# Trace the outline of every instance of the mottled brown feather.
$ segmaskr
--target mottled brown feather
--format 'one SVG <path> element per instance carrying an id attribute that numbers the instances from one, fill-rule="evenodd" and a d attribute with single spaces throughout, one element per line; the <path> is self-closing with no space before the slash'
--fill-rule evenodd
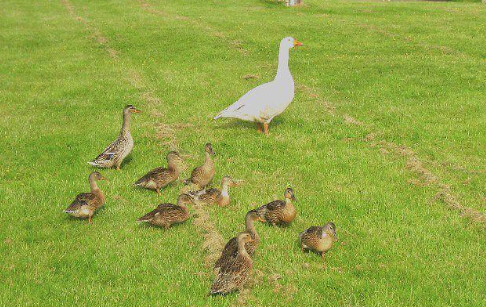
<path id="1" fill-rule="evenodd" d="M 287 224 L 292 222 L 295 217 L 296 213 L 292 203 L 288 203 L 288 205 L 285 201 L 279 200 L 275 200 L 257 209 L 259 214 L 262 219 L 271 224 Z"/>
<path id="2" fill-rule="evenodd" d="M 181 206 L 168 203 L 161 204 L 155 209 L 138 219 L 138 221 L 142 222 L 146 222 L 153 225 L 161 227 L 168 228 L 172 225 L 176 223 L 181 223 L 187 220 L 190 216 L 185 206 Z"/>

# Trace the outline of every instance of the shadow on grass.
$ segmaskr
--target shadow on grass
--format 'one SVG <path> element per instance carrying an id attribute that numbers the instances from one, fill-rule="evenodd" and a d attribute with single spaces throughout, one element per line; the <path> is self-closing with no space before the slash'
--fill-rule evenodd
<path id="1" fill-rule="evenodd" d="M 251 122 L 235 119 L 218 119 L 216 123 L 216 128 L 219 129 L 223 129 L 227 130 L 232 129 L 237 129 L 244 130 L 241 128 L 245 128 L 249 130 L 255 130 L 255 134 L 258 126 L 256 122 Z M 271 133 L 272 127 L 278 127 L 282 124 L 285 124 L 285 120 L 276 118 L 269 125 L 269 129 Z"/>
<path id="2" fill-rule="evenodd" d="M 138 223 L 137 227 L 140 229 L 158 229 L 162 231 L 171 231 L 172 228 L 177 228 L 183 226 L 187 221 L 185 222 L 172 224 L 168 229 L 166 229 L 163 227 L 158 226 L 145 222 L 136 222 Z"/>

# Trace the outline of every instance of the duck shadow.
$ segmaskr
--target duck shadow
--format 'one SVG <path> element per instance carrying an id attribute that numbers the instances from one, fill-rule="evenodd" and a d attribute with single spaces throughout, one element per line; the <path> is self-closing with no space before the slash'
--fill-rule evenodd
<path id="1" fill-rule="evenodd" d="M 125 166 L 130 164 L 133 159 L 133 157 L 131 154 L 129 155 L 125 158 L 120 166 L 121 168 L 125 167 Z"/>
<path id="2" fill-rule="evenodd" d="M 167 229 L 166 229 L 163 227 L 157 226 L 149 223 L 143 222 L 139 222 L 139 225 L 136 226 L 140 229 L 155 229 L 163 231 L 171 231 L 172 228 L 176 228 L 181 227 L 186 223 L 179 223 L 173 224 Z"/>

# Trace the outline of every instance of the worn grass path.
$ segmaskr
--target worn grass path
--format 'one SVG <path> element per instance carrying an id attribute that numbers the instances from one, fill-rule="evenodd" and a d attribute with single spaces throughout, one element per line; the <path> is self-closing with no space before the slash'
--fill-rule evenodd
<path id="1" fill-rule="evenodd" d="M 480 4 L 451 3 L 307 2 L 305 7 L 290 10 L 271 1 L 227 1 L 223 2 L 132 0 L 100 1 L 63 0 L 34 2 L 8 1 L 0 3 L 2 40 L 0 72 L 0 100 L 4 114 L 0 121 L 2 144 L 0 195 L 0 258 L 0 305 L 118 305 L 271 306 L 480 306 L 486 304 L 485 285 L 485 137 L 484 89 L 486 40 L 477 33 L 477 24 L 486 24 L 486 8 Z M 217 181 L 226 174 L 245 181 L 245 185 L 232 189 L 233 203 L 229 208 L 193 208 L 198 218 L 167 231 L 137 225 L 134 220 L 163 201 L 175 201 L 181 185 L 170 186 L 161 196 L 131 188 L 130 183 L 150 168 L 163 164 L 167 150 L 180 150 L 190 167 L 201 162 L 204 142 L 211 141 L 217 154 Z M 216 247 L 242 229 L 245 211 L 282 195 L 285 186 L 293 186 L 298 200 L 299 216 L 291 227 L 280 229 L 257 225 L 263 242 L 255 257 L 256 274 L 249 288 L 241 294 L 214 298 L 206 296 L 212 278 L 208 265 Z M 257 134 L 253 125 L 229 121 L 213 122 L 208 119 L 248 89 L 273 77 L 276 66 L 276 44 L 287 34 L 305 42 L 305 46 L 291 53 L 291 67 L 297 87 L 295 102 L 272 126 L 269 139 Z M 136 148 L 121 172 L 105 169 L 107 204 L 95 217 L 93 225 L 67 218 L 60 213 L 75 194 L 88 189 L 86 178 L 91 169 L 85 162 L 96 155 L 119 131 L 121 107 L 130 102 L 147 112 L 132 118 Z M 329 254 L 326 268 L 313 253 L 300 254 L 296 233 L 307 227 L 331 220 L 336 223 L 341 241 Z"/>

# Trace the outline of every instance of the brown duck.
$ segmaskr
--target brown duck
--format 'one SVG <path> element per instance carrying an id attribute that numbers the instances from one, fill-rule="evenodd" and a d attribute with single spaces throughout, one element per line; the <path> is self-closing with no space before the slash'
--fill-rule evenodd
<path id="1" fill-rule="evenodd" d="M 178 179 L 180 172 L 182 167 L 183 161 L 177 152 L 172 151 L 167 154 L 166 158 L 168 163 L 168 167 L 166 168 L 160 167 L 152 170 L 148 173 L 136 181 L 133 185 L 147 189 L 154 190 L 160 195 L 160 189 L 165 187 L 171 183 Z"/>
<path id="2" fill-rule="evenodd" d="M 117 170 L 120 170 L 120 166 L 125 158 L 129 155 L 132 150 L 134 146 L 134 142 L 132 137 L 130 133 L 130 121 L 132 113 L 140 113 L 142 112 L 131 105 L 127 105 L 123 111 L 123 124 L 120 132 L 118 136 L 109 146 L 105 148 L 103 152 L 96 157 L 93 161 L 87 162 L 91 165 L 102 168 L 110 168 L 115 166 Z"/>
<path id="3" fill-rule="evenodd" d="M 291 202 L 296 200 L 292 188 L 286 188 L 284 195 L 286 200 L 276 200 L 269 203 L 256 209 L 260 218 L 260 221 L 269 223 L 274 226 L 278 224 L 287 224 L 291 223 L 294 219 L 296 215 L 296 211 L 294 206 Z"/>
<path id="4" fill-rule="evenodd" d="M 226 265 L 221 267 L 211 287 L 210 294 L 214 295 L 219 294 L 223 295 L 241 289 L 248 280 L 250 275 L 251 275 L 253 262 L 244 245 L 252 240 L 250 234 L 244 232 L 237 235 L 238 254 L 234 261 L 230 262 Z"/>
<path id="5" fill-rule="evenodd" d="M 251 210 L 246 214 L 245 221 L 246 229 L 245 233 L 249 233 L 252 239 L 253 240 L 248 242 L 244 245 L 246 250 L 249 255 L 253 255 L 260 242 L 260 238 L 255 229 L 254 225 L 254 221 L 258 220 L 259 218 L 257 211 Z M 238 246 L 237 237 L 234 237 L 228 241 L 223 250 L 220 257 L 214 265 L 214 269 L 218 269 L 225 266 L 234 261 L 238 254 Z"/>
<path id="6" fill-rule="evenodd" d="M 160 204 L 157 208 L 146 214 L 137 220 L 139 222 L 144 222 L 167 229 L 172 225 L 177 223 L 181 223 L 185 221 L 190 217 L 186 204 L 191 203 L 191 198 L 186 194 L 180 194 L 176 205 L 169 203 L 164 203 Z"/>
<path id="7" fill-rule="evenodd" d="M 332 248 L 334 242 L 337 241 L 337 237 L 335 223 L 330 222 L 322 227 L 318 226 L 313 226 L 309 228 L 305 231 L 299 234 L 301 245 L 301 249 L 303 253 L 305 249 L 309 249 L 314 251 L 320 253 L 323 260 L 326 252 Z"/>
<path id="8" fill-rule="evenodd" d="M 238 183 L 228 176 L 222 177 L 221 185 L 221 189 L 213 188 L 209 189 L 205 189 L 195 192 L 188 192 L 195 201 L 208 205 L 215 204 L 221 207 L 227 206 L 230 202 L 230 198 L 229 193 L 230 187 L 234 187 L 238 185 Z"/>
<path id="9" fill-rule="evenodd" d="M 215 168 L 214 163 L 211 157 L 214 153 L 212 146 L 209 142 L 205 146 L 205 160 L 204 164 L 198 167 L 194 168 L 189 179 L 186 180 L 186 184 L 191 184 L 195 185 L 198 189 L 202 189 L 211 182 L 214 176 L 215 172 Z"/>
<path id="10" fill-rule="evenodd" d="M 97 180 L 106 180 L 99 172 L 92 172 L 89 176 L 89 180 L 91 192 L 78 194 L 75 199 L 67 208 L 64 212 L 74 217 L 81 218 L 88 218 L 90 224 L 92 221 L 92 217 L 95 211 L 105 203 L 105 197 L 103 193 L 99 188 L 97 184 Z"/>

